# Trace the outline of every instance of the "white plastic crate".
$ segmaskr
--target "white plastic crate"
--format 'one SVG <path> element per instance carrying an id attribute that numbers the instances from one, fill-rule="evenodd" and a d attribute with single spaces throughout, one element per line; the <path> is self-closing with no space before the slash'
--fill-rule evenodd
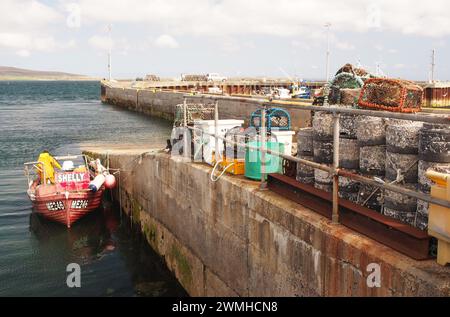
<path id="1" fill-rule="evenodd" d="M 292 151 L 293 137 L 295 135 L 295 131 L 290 131 L 278 130 L 278 131 L 273 128 L 271 132 L 272 135 L 271 140 L 274 141 L 284 144 L 284 154 L 287 155 L 292 155 Z"/>
<path id="2" fill-rule="evenodd" d="M 206 134 L 203 134 L 203 131 L 214 135 L 215 129 L 214 124 L 215 120 L 194 120 L 194 127 L 202 130 L 202 132 L 195 130 L 194 145 L 194 152 L 203 151 L 203 159 L 207 164 L 213 165 L 213 155 L 215 151 L 215 140 L 214 136 L 210 136 Z M 218 136 L 224 137 L 227 131 L 233 128 L 238 126 L 240 127 L 244 124 L 244 120 L 218 120 Z M 223 148 L 223 140 L 219 140 L 219 147 L 220 151 L 218 157 L 222 160 Z"/>

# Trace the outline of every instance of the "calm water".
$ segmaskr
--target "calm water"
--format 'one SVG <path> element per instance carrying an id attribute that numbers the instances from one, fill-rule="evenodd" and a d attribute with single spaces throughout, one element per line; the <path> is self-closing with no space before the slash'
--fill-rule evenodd
<path id="1" fill-rule="evenodd" d="M 110 202 L 104 202 L 104 208 L 82 220 L 69 230 L 60 225 L 51 223 L 31 214 L 31 205 L 25 193 L 26 183 L 23 173 L 23 162 L 36 160 L 40 150 L 47 149 L 55 155 L 78 153 L 81 144 L 102 144 L 106 142 L 124 144 L 146 144 L 163 143 L 170 132 L 170 123 L 161 120 L 146 118 L 99 102 L 99 82 L 0 82 L 0 278 L 0 296 L 181 296 L 186 294 L 163 264 L 160 258 L 150 250 L 120 217 L 116 207 Z M 79 263 L 81 267 L 81 289 L 69 289 L 66 285 L 66 266 L 70 263 Z"/>

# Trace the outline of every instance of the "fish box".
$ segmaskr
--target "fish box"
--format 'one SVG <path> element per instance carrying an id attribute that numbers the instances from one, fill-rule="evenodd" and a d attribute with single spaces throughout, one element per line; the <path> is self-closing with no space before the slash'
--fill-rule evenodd
<path id="1" fill-rule="evenodd" d="M 196 154 L 198 150 L 203 152 L 203 161 L 213 166 L 215 161 L 215 138 L 213 135 L 215 132 L 215 120 L 194 120 L 194 127 L 201 130 L 195 130 L 194 142 L 194 150 Z M 218 120 L 218 136 L 224 137 L 227 131 L 235 127 L 240 127 L 244 124 L 244 120 L 233 120 L 230 119 L 226 120 Z M 218 159 L 222 159 L 222 155 L 224 148 L 223 141 L 219 139 L 219 154 L 217 155 Z"/>

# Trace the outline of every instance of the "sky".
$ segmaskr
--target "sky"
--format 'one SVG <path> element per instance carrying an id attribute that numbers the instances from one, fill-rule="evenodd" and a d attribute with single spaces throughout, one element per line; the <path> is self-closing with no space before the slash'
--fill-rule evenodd
<path id="1" fill-rule="evenodd" d="M 114 78 L 129 78 L 142 77 L 146 74 L 156 74 L 162 77 L 175 77 L 183 73 L 203 73 L 216 72 L 229 77 L 253 76 L 282 77 L 293 77 L 305 79 L 324 79 L 326 74 L 327 37 L 330 49 L 330 74 L 347 62 L 364 67 L 375 74 L 378 65 L 381 74 L 389 77 L 416 80 L 428 80 L 430 75 L 431 51 L 435 48 L 436 64 L 435 79 L 450 80 L 450 13 L 447 0 L 420 1 L 416 0 L 248 0 L 6 0 L 0 0 L 0 65 L 42 70 L 62 71 L 106 78 L 108 49 L 112 48 L 112 74 Z M 326 23 L 331 25 L 327 34 Z"/>

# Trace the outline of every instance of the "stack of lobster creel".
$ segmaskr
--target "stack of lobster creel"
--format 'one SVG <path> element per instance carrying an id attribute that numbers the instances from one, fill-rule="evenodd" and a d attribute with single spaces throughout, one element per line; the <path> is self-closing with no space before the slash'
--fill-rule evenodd
<path id="1" fill-rule="evenodd" d="M 449 126 L 432 124 L 425 123 L 420 132 L 419 141 L 419 151 L 418 174 L 419 190 L 424 193 L 430 194 L 432 183 L 425 174 L 428 169 L 439 171 L 443 173 L 450 173 L 450 130 Z M 424 230 L 427 228 L 428 220 L 428 213 L 429 203 L 418 199 L 417 206 L 417 227 Z"/>
<path id="2" fill-rule="evenodd" d="M 358 173 L 360 161 L 360 147 L 357 138 L 357 121 L 358 117 L 356 115 L 344 114 L 340 114 L 340 136 L 339 159 L 339 167 L 346 169 L 354 173 Z M 339 177 L 339 196 L 350 201 L 357 202 L 360 185 L 360 183 L 348 178 Z"/>
<path id="3" fill-rule="evenodd" d="M 384 180 L 385 173 L 386 151 L 386 119 L 376 117 L 360 116 L 357 123 L 357 140 L 360 147 L 360 160 L 359 162 L 360 174 L 369 178 L 377 177 Z M 381 190 L 373 186 L 365 184 L 361 184 L 361 186 L 358 198 L 358 203 L 380 212 L 382 207 L 383 199 L 383 194 Z"/>
<path id="4" fill-rule="evenodd" d="M 386 158 L 386 182 L 391 183 L 404 188 L 416 191 L 418 186 L 418 156 L 419 132 L 423 125 L 422 123 L 402 120 L 389 120 L 386 132 L 386 143 L 387 147 Z M 401 194 L 387 190 L 385 190 L 384 197 L 384 214 L 414 226 L 416 225 L 417 217 L 416 211 L 417 209 L 417 199 Z"/>
<path id="5" fill-rule="evenodd" d="M 333 115 L 330 113 L 319 111 L 314 113 L 313 122 L 313 156 L 314 162 L 330 166 L 333 162 Z M 318 169 L 314 169 L 314 186 L 319 189 L 329 192 L 332 192 L 332 177 L 330 173 Z"/>
<path id="6" fill-rule="evenodd" d="M 314 162 L 331 166 L 333 162 L 333 113 L 319 111 L 314 114 L 312 135 L 313 139 L 312 145 Z M 340 167 L 356 172 L 359 168 L 359 147 L 356 136 L 356 115 L 341 114 L 339 119 L 340 133 L 339 164 Z M 316 168 L 314 171 L 314 187 L 324 190 L 328 192 L 332 191 L 332 177 L 329 173 Z M 340 193 L 341 197 L 349 200 L 356 201 L 358 193 L 356 184 L 352 181 L 341 177 L 340 180 L 341 186 Z"/>
<path id="7" fill-rule="evenodd" d="M 310 161 L 314 161 L 313 142 L 313 130 L 310 126 L 309 128 L 304 128 L 299 130 L 297 134 L 297 156 L 298 158 Z M 297 163 L 297 174 L 296 179 L 300 182 L 305 184 L 314 185 L 314 168 L 311 167 L 304 164 Z"/>
<path id="8" fill-rule="evenodd" d="M 418 190 L 429 195 L 432 183 L 425 175 L 426 171 L 430 169 L 450 174 L 450 127 L 446 125 L 440 125 L 409 121 L 366 116 L 359 116 L 340 114 L 340 131 L 339 167 L 372 179 L 377 178 L 381 181 L 412 190 Z M 339 196 L 344 199 L 352 201 L 419 228 L 426 231 L 428 220 L 428 203 L 408 196 L 355 181 L 339 176 Z M 311 161 L 331 167 L 333 162 L 333 116 L 332 112 L 318 111 L 314 113 L 312 128 L 301 129 L 297 134 L 298 152 L 299 158 Z M 332 191 L 332 174 L 300 163 L 297 166 L 297 180 L 303 183 L 313 185 L 317 188 L 328 192 Z"/>

